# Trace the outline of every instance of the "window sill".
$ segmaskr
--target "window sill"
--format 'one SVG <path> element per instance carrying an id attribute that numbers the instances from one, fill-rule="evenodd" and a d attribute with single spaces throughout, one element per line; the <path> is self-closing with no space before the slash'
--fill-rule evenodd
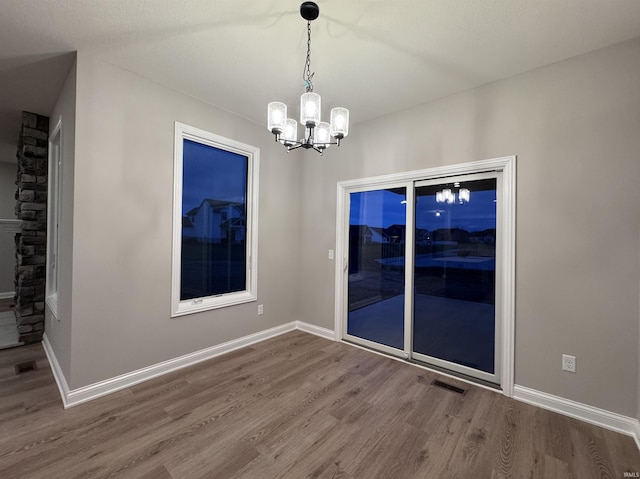
<path id="1" fill-rule="evenodd" d="M 57 319 L 58 315 L 58 296 L 57 294 L 53 294 L 46 297 L 45 302 L 51 312 L 56 319 Z"/>
<path id="2" fill-rule="evenodd" d="M 177 317 L 200 312 L 222 308 L 250 302 L 257 301 L 256 296 L 246 291 L 235 293 L 231 293 L 223 295 L 204 298 L 198 298 L 191 300 L 181 301 L 173 307 L 171 317 Z"/>

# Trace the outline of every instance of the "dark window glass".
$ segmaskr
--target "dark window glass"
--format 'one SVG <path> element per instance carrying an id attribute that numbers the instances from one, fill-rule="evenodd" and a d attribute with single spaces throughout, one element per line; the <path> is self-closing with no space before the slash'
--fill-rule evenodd
<path id="1" fill-rule="evenodd" d="M 182 225 L 180 301 L 247 290 L 246 216 L 247 212 L 247 185 L 248 157 L 193 141 L 183 139 Z"/>

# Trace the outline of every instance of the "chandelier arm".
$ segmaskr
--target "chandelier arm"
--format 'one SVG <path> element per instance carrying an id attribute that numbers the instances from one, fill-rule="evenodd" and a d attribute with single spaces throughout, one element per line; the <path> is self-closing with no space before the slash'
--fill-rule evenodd
<path id="1" fill-rule="evenodd" d="M 298 140 L 282 140 L 281 133 L 274 133 L 274 141 L 279 142 L 286 141 L 292 145 L 296 146 L 289 146 L 283 143 L 284 146 L 288 148 L 288 150 L 296 149 L 305 145 L 308 145 L 308 149 L 309 148 L 317 149 L 316 146 L 325 146 L 335 145 L 340 146 L 340 138 L 336 138 L 335 141 L 322 142 L 318 142 L 314 141 L 311 134 L 305 137 L 302 141 Z"/>
<path id="2" fill-rule="evenodd" d="M 294 149 L 299 147 L 303 145 L 303 143 L 298 140 L 290 140 L 285 143 L 281 143 L 288 149 Z"/>
<path id="3" fill-rule="evenodd" d="M 326 145 L 326 146 L 335 145 L 339 146 L 339 141 L 334 142 L 328 141 L 330 142 L 313 142 L 313 145 L 317 145 L 321 146 Z"/>

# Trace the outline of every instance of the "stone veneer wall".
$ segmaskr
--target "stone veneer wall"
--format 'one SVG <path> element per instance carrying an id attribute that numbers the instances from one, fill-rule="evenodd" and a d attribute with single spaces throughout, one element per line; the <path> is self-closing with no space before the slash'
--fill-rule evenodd
<path id="1" fill-rule="evenodd" d="M 22 112 L 22 122 L 17 157 L 18 165 L 16 201 L 16 211 L 18 219 L 22 220 L 21 232 L 16 235 L 16 303 L 15 312 L 20 342 L 31 343 L 41 341 L 44 330 L 44 311 L 46 272 L 46 231 L 48 156 L 48 140 L 49 118 L 28 112 Z"/>

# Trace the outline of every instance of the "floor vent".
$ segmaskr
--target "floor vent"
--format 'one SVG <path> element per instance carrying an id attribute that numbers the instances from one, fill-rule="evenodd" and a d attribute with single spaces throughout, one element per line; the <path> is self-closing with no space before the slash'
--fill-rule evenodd
<path id="1" fill-rule="evenodd" d="M 37 369 L 36 361 L 31 361 L 20 363 L 15 365 L 15 374 L 19 374 L 23 373 Z"/>
<path id="2" fill-rule="evenodd" d="M 431 384 L 451 391 L 461 395 L 463 395 L 467 392 L 466 389 L 461 388 L 447 383 L 436 379 L 437 380 L 433 380 Z"/>

